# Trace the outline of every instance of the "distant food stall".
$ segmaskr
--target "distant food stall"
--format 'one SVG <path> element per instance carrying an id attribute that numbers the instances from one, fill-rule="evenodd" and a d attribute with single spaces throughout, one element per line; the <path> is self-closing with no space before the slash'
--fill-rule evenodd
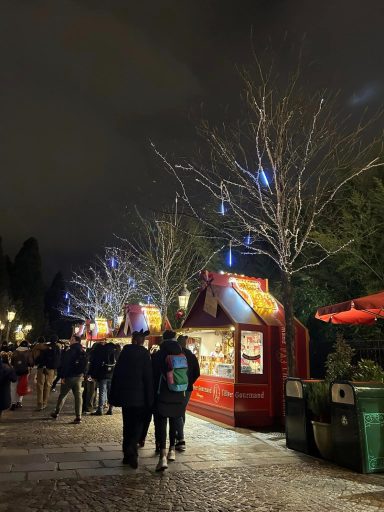
<path id="1" fill-rule="evenodd" d="M 195 354 L 199 360 L 202 374 L 195 384 L 188 408 L 192 411 L 212 419 L 234 426 L 246 427 L 268 426 L 282 420 L 284 413 L 284 381 L 287 376 L 284 312 L 282 305 L 268 292 L 268 280 L 225 273 L 210 273 L 205 275 L 202 288 L 183 324 L 183 330 L 188 336 L 187 345 Z M 298 373 L 301 378 L 309 377 L 308 336 L 306 328 L 295 319 L 296 352 Z"/>
<path id="2" fill-rule="evenodd" d="M 136 331 L 149 331 L 150 333 L 145 342 L 145 346 L 149 349 L 158 343 L 159 339 L 162 335 L 162 320 L 160 311 L 156 306 L 147 304 L 143 305 L 138 304 L 130 305 L 126 305 L 124 309 L 124 317 L 117 334 L 115 341 L 121 344 L 131 343 L 132 333 Z M 166 329 L 171 328 L 171 327 L 167 319 Z"/>

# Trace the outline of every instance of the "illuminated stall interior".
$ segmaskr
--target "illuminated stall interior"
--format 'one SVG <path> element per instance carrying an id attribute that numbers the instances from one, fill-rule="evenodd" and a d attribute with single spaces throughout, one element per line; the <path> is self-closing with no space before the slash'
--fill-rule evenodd
<path id="1" fill-rule="evenodd" d="M 204 275 L 203 285 L 183 324 L 183 331 L 188 335 L 187 346 L 199 359 L 201 374 L 195 385 L 190 401 L 189 410 L 234 426 L 262 426 L 275 424 L 283 414 L 283 383 L 287 375 L 285 341 L 284 311 L 282 305 L 268 292 L 268 281 L 264 279 L 220 273 L 210 273 Z M 308 338 L 306 328 L 295 320 L 298 371 L 300 376 L 308 377 Z"/>

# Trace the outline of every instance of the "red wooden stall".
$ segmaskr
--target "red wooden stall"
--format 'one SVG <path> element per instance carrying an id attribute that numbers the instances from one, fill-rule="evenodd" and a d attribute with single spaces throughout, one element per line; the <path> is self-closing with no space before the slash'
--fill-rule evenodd
<path id="1" fill-rule="evenodd" d="M 284 411 L 284 380 L 287 375 L 284 318 L 284 308 L 268 291 L 268 280 L 224 273 L 206 273 L 203 286 L 183 324 L 183 330 L 188 336 L 188 346 L 198 357 L 202 374 L 195 384 L 188 410 L 232 426 L 245 427 L 269 426 L 283 421 Z M 297 364 L 299 377 L 309 378 L 309 356 L 308 331 L 297 319 L 295 325 Z"/>

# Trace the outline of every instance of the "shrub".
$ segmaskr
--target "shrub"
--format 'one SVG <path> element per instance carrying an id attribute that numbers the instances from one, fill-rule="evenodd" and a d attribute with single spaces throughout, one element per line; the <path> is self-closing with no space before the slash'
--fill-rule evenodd
<path id="1" fill-rule="evenodd" d="M 353 370 L 352 379 L 356 381 L 366 382 L 371 381 L 380 382 L 384 382 L 384 372 L 382 368 L 378 364 L 371 360 L 365 359 L 361 359 L 357 364 Z"/>
<path id="2" fill-rule="evenodd" d="M 307 395 L 307 399 L 308 407 L 312 413 L 315 420 L 323 422 L 330 422 L 330 386 L 329 382 L 325 381 L 315 382 L 308 384 Z"/>
<path id="3" fill-rule="evenodd" d="M 352 375 L 353 368 L 352 363 L 352 359 L 354 355 L 354 351 L 346 342 L 342 335 L 338 333 L 334 347 L 334 351 L 328 355 L 325 365 L 326 367 L 326 380 L 330 382 L 337 380 L 350 380 Z"/>

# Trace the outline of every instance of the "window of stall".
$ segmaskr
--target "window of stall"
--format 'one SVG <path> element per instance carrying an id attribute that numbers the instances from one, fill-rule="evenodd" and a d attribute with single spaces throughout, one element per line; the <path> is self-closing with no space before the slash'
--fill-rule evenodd
<path id="1" fill-rule="evenodd" d="M 234 363 L 235 359 L 234 342 L 234 333 L 230 330 L 205 330 L 191 333 L 188 334 L 187 347 L 195 354 L 199 361 L 201 375 L 233 379 L 234 377 Z"/>

